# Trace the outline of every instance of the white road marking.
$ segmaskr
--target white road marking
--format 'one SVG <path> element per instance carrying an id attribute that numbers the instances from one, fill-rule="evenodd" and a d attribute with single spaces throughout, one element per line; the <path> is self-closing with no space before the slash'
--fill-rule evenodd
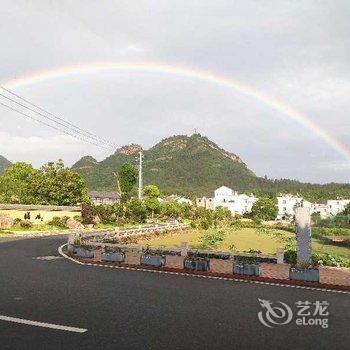
<path id="1" fill-rule="evenodd" d="M 63 258 L 60 256 L 40 256 L 38 257 L 33 257 L 33 259 L 40 260 L 48 261 L 52 260 L 61 259 Z"/>
<path id="2" fill-rule="evenodd" d="M 79 333 L 83 333 L 87 331 L 87 329 L 72 327 L 42 322 L 34 321 L 18 318 L 10 317 L 2 315 L 0 315 L 0 320 L 16 323 L 23 324 L 40 327 L 60 330 Z"/>

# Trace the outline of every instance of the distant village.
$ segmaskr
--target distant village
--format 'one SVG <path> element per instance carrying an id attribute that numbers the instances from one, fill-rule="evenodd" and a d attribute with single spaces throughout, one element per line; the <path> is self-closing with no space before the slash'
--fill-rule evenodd
<path id="1" fill-rule="evenodd" d="M 295 208 L 303 206 L 310 209 L 310 214 L 319 214 L 321 218 L 331 217 L 341 213 L 350 202 L 350 199 L 332 199 L 328 200 L 323 203 L 313 203 L 308 201 L 297 195 L 286 193 L 278 195 L 277 200 L 278 214 L 275 220 L 288 220 L 295 216 Z M 196 205 L 208 209 L 214 209 L 218 207 L 224 207 L 230 210 L 233 215 L 243 215 L 251 212 L 253 204 L 259 199 L 252 194 L 248 195 L 239 193 L 225 186 L 222 186 L 214 191 L 214 197 L 202 197 L 196 198 Z M 115 192 L 89 191 L 89 196 L 91 200 L 95 205 L 108 204 L 112 204 L 120 200 L 120 195 Z M 193 202 L 188 198 L 181 196 L 171 195 L 165 198 L 180 203 L 185 203 L 193 205 Z M 163 198 L 159 198 L 159 201 L 163 201 Z"/>

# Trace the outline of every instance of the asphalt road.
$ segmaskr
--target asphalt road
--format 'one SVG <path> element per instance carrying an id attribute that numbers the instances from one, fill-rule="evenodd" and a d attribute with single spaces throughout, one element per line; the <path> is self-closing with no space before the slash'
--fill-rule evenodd
<path id="1" fill-rule="evenodd" d="M 57 247 L 66 240 L 60 236 L 30 239 L 0 239 L 0 316 L 10 317 L 87 329 L 84 334 L 0 320 L 0 349 L 7 349 L 288 349 L 350 349 L 350 294 L 345 294 L 241 282 L 209 279 L 202 278 L 78 265 L 66 259 L 40 260 L 35 258 L 46 256 L 58 256 Z M 269 328 L 261 324 L 258 319 L 258 312 L 262 310 L 257 298 L 285 302 L 294 310 L 296 301 L 329 301 L 329 328 L 296 325 L 294 317 L 290 323 Z"/>

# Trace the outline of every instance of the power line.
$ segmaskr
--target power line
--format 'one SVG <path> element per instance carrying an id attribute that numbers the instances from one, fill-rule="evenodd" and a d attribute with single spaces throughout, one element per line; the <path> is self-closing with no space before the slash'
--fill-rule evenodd
<path id="1" fill-rule="evenodd" d="M 111 148 L 113 147 L 109 147 L 99 144 L 95 143 L 90 140 L 85 139 L 69 132 L 67 130 L 61 129 L 45 122 L 39 119 L 37 119 L 32 116 L 14 108 L 1 102 L 0 101 L 0 105 L 1 105 L 10 110 L 20 114 L 21 115 L 32 120 L 51 128 L 64 133 L 79 140 L 90 144 L 110 151 L 115 149 Z"/>
<path id="2" fill-rule="evenodd" d="M 44 117 L 45 118 L 50 120 L 64 127 L 69 129 L 74 132 L 80 134 L 84 134 L 84 136 L 96 140 L 94 141 L 102 142 L 107 145 L 115 148 L 119 147 L 119 146 L 106 139 L 101 137 L 81 128 L 58 116 L 33 103 L 1 85 L 0 84 L 0 88 L 28 104 L 41 111 L 53 117 L 52 118 L 37 111 L 5 95 L 1 94 L 0 95 L 5 98 L 27 109 Z M 73 130 L 73 128 L 77 130 Z"/>
<path id="3" fill-rule="evenodd" d="M 66 128 L 79 135 L 81 135 L 85 137 L 94 139 L 96 141 L 100 141 L 98 138 L 87 136 L 80 132 L 78 132 L 75 130 L 71 128 L 60 122 L 58 122 L 51 118 L 46 116 L 43 114 L 34 110 L 29 107 L 26 106 L 21 103 L 16 101 L 9 97 L 0 93 L 0 97 L 1 96 L 12 102 L 16 103 L 16 104 L 29 110 L 53 122 Z M 107 144 L 108 146 L 112 147 L 111 145 Z"/>

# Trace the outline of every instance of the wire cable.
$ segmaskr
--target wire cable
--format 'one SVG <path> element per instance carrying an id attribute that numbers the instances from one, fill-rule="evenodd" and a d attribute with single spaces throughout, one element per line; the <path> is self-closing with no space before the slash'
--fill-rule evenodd
<path id="1" fill-rule="evenodd" d="M 62 118 L 57 116 L 54 114 L 35 104 L 17 94 L 1 85 L 0 84 L 0 88 L 14 96 L 18 98 L 26 103 L 51 116 L 51 117 L 48 116 L 36 111 L 29 107 L 5 95 L 1 94 L 0 95 L 5 98 L 27 109 L 44 117 L 45 118 L 50 120 L 64 127 L 69 129 L 74 132 L 81 134 L 85 134 L 84 136 L 94 139 L 95 141 L 102 142 L 109 146 L 116 148 L 120 146 L 108 140 L 90 132 L 79 127 Z M 77 130 L 73 130 L 73 128 Z"/>
<path id="2" fill-rule="evenodd" d="M 95 143 L 90 140 L 85 139 L 69 132 L 66 130 L 57 127 L 47 123 L 39 119 L 37 119 L 32 116 L 14 108 L 1 102 L 0 101 L 0 105 L 1 105 L 10 110 L 20 114 L 21 115 L 32 120 L 51 128 L 64 133 L 79 140 L 90 144 L 110 151 L 114 151 L 115 150 L 111 147 L 107 147 L 107 146 Z"/>

